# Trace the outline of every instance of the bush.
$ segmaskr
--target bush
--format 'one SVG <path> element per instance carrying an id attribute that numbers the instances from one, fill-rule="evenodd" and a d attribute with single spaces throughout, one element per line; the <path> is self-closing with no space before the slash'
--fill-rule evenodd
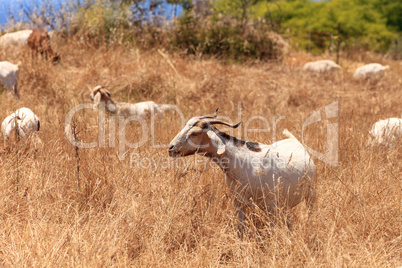
<path id="1" fill-rule="evenodd" d="M 387 55 L 391 58 L 395 60 L 402 60 L 402 36 L 397 37 L 399 38 L 394 39 L 387 53 Z"/>
<path id="2" fill-rule="evenodd" d="M 244 60 L 248 58 L 260 60 L 265 60 L 278 59 L 282 57 L 280 49 L 275 46 L 275 42 L 271 39 L 268 28 L 250 24 L 243 27 L 239 27 L 237 21 L 221 17 L 218 19 L 210 20 L 206 23 L 197 19 L 191 14 L 180 18 L 170 41 L 171 49 L 185 49 L 187 53 L 196 54 L 204 54 L 217 56 L 224 59 L 239 60 Z"/>
<path id="3" fill-rule="evenodd" d="M 399 28 L 395 26 L 400 22 L 400 17 L 398 11 L 402 10 L 402 5 L 393 1 L 367 0 L 363 1 L 359 0 L 336 0 L 324 1 L 302 0 L 286 0 L 270 1 L 262 0 L 252 7 L 255 10 L 253 18 L 264 17 L 273 21 L 281 27 L 282 31 L 287 31 L 291 36 L 299 47 L 306 49 L 310 46 L 311 51 L 322 52 L 330 47 L 330 36 L 336 37 L 338 33 L 337 24 L 341 23 L 341 39 L 345 49 L 355 49 L 356 47 L 381 52 L 387 51 Z M 311 33 L 311 42 L 309 45 L 309 33 Z M 217 2 L 225 2 L 229 0 L 218 0 Z"/>
<path id="4" fill-rule="evenodd" d="M 129 33 L 127 30 L 130 28 L 131 24 L 128 18 L 129 11 L 127 7 L 122 6 L 112 2 L 97 2 L 86 8 L 80 7 L 74 16 L 70 25 L 70 33 L 76 37 L 87 45 L 98 47 L 102 45 L 107 45 L 115 43 L 121 44 L 129 39 Z"/>

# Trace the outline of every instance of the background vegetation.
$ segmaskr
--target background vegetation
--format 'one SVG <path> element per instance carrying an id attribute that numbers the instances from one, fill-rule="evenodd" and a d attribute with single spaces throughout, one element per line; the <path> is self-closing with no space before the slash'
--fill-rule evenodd
<path id="1" fill-rule="evenodd" d="M 39 25 L 48 26 L 52 29 L 63 30 L 67 36 L 74 36 L 87 45 L 92 46 L 120 44 L 136 45 L 147 49 L 151 47 L 160 46 L 170 50 L 179 50 L 188 54 L 207 55 L 237 60 L 255 59 L 264 60 L 280 59 L 289 52 L 283 48 L 284 41 L 273 38 L 272 33 L 281 33 L 294 49 L 301 49 L 318 54 L 329 51 L 334 52 L 339 42 L 341 51 L 369 50 L 384 53 L 396 59 L 401 58 L 402 6 L 401 1 L 381 0 L 333 0 L 329 1 L 289 0 L 266 1 L 262 0 L 228 0 L 206 1 L 173 0 L 143 1 L 136 0 L 114 1 L 89 1 L 64 2 L 52 6 L 51 2 L 35 2 L 21 7 L 32 26 Z M 7 29 L 21 28 L 16 21 L 11 19 L 11 26 Z"/>
<path id="2" fill-rule="evenodd" d="M 310 33 L 318 35 L 323 33 L 327 34 L 327 40 L 323 41 L 321 36 L 313 36 L 314 46 L 318 48 L 329 47 L 329 34 L 338 35 L 338 23 L 341 23 L 341 37 L 346 49 L 357 47 L 374 50 L 378 52 L 385 52 L 389 47 L 391 42 L 397 38 L 398 34 L 400 35 L 402 30 L 402 3 L 395 1 L 390 1 L 370 0 L 366 1 L 354 0 L 350 1 L 342 0 L 320 1 L 298 0 L 280 1 L 260 1 L 255 6 L 255 11 L 253 17 L 263 16 L 277 24 L 283 31 L 290 30 L 292 36 L 298 37 L 302 45 L 306 46 L 306 42 L 301 40 L 306 40 L 306 36 Z"/>

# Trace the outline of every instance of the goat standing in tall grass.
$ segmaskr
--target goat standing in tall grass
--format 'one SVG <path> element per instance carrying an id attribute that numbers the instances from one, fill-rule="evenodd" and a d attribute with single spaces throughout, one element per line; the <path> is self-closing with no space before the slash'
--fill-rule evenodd
<path id="1" fill-rule="evenodd" d="M 240 140 L 216 129 L 215 125 L 223 125 L 236 129 L 240 124 L 232 125 L 215 118 L 218 108 L 213 116 L 207 116 L 193 117 L 169 144 L 169 156 L 176 157 L 198 154 L 204 155 L 213 161 L 222 169 L 226 176 L 226 181 L 229 188 L 234 197 L 234 204 L 239 222 L 239 235 L 243 238 L 246 208 L 255 204 L 269 213 L 273 213 L 279 208 L 291 208 L 297 205 L 304 199 L 311 209 L 315 197 L 314 183 L 316 175 L 313 161 L 304 147 L 292 134 L 285 130 L 284 134 L 289 138 L 269 145 Z"/>
<path id="2" fill-rule="evenodd" d="M 19 99 L 18 84 L 18 78 L 21 67 L 21 62 L 16 63 L 18 64 L 13 64 L 7 61 L 1 61 L 0 64 L 0 86 L 3 85 L 7 91 L 12 92 L 15 97 Z"/>

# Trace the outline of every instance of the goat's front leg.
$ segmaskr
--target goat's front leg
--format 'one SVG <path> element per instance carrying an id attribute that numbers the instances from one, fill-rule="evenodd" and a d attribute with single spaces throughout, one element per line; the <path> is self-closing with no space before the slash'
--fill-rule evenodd
<path id="1" fill-rule="evenodd" d="M 14 96 L 18 99 L 20 98 L 18 91 L 18 81 L 17 81 L 14 86 L 14 90 L 13 88 L 14 92 Z"/>
<path id="2" fill-rule="evenodd" d="M 242 242 L 243 240 L 245 228 L 245 224 L 244 224 L 246 209 L 245 205 L 241 202 L 237 200 L 234 200 L 234 205 L 237 217 L 238 217 L 238 232 L 239 238 L 240 238 Z"/>

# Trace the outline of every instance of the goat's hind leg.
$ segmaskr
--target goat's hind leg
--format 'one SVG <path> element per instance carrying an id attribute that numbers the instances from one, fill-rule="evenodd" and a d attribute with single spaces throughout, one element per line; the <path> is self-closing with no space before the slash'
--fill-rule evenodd
<path id="1" fill-rule="evenodd" d="M 310 218 L 312 214 L 314 206 L 315 200 L 315 190 L 313 186 L 310 186 L 308 189 L 309 192 L 307 196 L 306 194 L 305 201 L 307 206 L 308 212 L 308 218 Z"/>

